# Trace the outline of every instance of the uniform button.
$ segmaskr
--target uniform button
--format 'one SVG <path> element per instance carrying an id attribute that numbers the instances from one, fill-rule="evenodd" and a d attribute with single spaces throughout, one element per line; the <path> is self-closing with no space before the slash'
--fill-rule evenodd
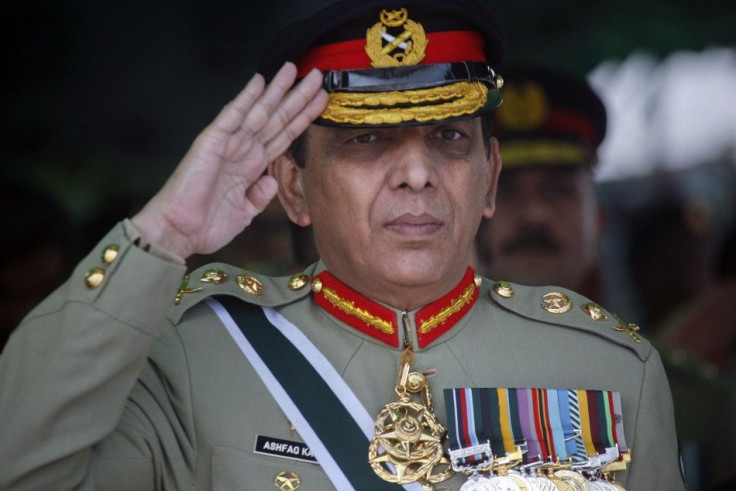
<path id="1" fill-rule="evenodd" d="M 298 290 L 302 288 L 307 284 L 308 278 L 307 274 L 301 273 L 293 274 L 289 280 L 288 286 L 292 290 Z"/>
<path id="2" fill-rule="evenodd" d="M 323 286 L 322 282 L 319 278 L 315 278 L 312 282 L 312 286 L 311 288 L 313 293 L 317 294 L 321 292 Z"/>
<path id="3" fill-rule="evenodd" d="M 118 256 L 119 252 L 119 246 L 116 244 L 109 244 L 104 250 L 102 254 L 102 260 L 103 264 L 108 265 L 112 263 Z"/>
<path id="4" fill-rule="evenodd" d="M 510 298 L 514 295 L 514 291 L 509 282 L 503 281 L 497 281 L 493 286 L 493 291 L 500 296 L 504 298 Z"/>
<path id="5" fill-rule="evenodd" d="M 88 288 L 92 289 L 96 288 L 103 282 L 105 273 L 103 269 L 98 267 L 96 267 L 89 270 L 85 275 L 85 281 Z"/>

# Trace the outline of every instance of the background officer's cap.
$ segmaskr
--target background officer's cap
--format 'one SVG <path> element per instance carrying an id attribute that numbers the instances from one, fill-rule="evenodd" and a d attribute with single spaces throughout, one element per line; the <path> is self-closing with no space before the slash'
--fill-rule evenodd
<path id="1" fill-rule="evenodd" d="M 505 48 L 503 31 L 495 18 L 483 5 L 471 0 L 411 0 L 401 1 L 371 0 L 365 1 L 341 0 L 285 30 L 267 43 L 260 61 L 259 71 L 269 79 L 286 60 L 296 63 L 301 78 L 313 68 L 318 68 L 324 75 L 324 86 L 329 94 L 329 103 L 317 123 L 338 126 L 391 126 L 420 124 L 469 117 L 497 108 L 502 101 L 499 89 L 502 82 L 492 68 L 501 61 Z"/>
<path id="2" fill-rule="evenodd" d="M 493 132 L 500 142 L 500 150 L 504 168 L 538 165 L 576 165 L 595 164 L 596 152 L 606 133 L 606 112 L 603 103 L 585 79 L 552 68 L 530 64 L 508 64 L 501 68 L 504 78 L 504 104 L 499 110 L 493 124 Z"/>

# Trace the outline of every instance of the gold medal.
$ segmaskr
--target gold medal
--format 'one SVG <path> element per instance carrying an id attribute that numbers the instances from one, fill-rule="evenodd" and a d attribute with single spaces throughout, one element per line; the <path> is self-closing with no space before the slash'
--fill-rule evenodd
<path id="1" fill-rule="evenodd" d="M 369 446 L 368 460 L 375 473 L 385 481 L 398 484 L 404 484 L 416 481 L 422 484 L 442 482 L 454 474 L 448 460 L 444 455 L 442 442 L 446 434 L 446 428 L 438 423 L 434 414 L 426 380 L 423 375 L 417 372 L 411 372 L 412 351 L 408 347 L 401 356 L 401 367 L 396 389 L 399 398 L 397 402 L 386 404 L 376 418 L 374 435 Z M 421 394 L 421 403 L 412 401 L 412 394 Z M 390 472 L 384 464 L 391 464 L 395 472 Z"/>

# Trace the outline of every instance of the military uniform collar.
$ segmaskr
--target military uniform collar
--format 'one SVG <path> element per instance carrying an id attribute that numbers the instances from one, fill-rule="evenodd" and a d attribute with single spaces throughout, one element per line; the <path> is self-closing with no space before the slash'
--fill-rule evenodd
<path id="1" fill-rule="evenodd" d="M 479 297 L 480 277 L 469 266 L 460 282 L 444 296 L 417 310 L 408 312 L 395 309 L 362 295 L 343 283 L 328 271 L 318 266 L 312 280 L 312 289 L 315 302 L 330 315 L 362 333 L 391 347 L 399 348 L 405 338 L 419 349 L 425 348 L 465 317 Z"/>

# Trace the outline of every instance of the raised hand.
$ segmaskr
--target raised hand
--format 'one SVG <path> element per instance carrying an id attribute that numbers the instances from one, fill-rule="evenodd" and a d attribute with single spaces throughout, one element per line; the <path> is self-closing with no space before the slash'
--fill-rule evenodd
<path id="1" fill-rule="evenodd" d="M 321 87 L 321 74 L 314 70 L 292 89 L 296 74 L 295 65 L 286 63 L 267 87 L 262 75 L 256 74 L 237 97 L 226 106 L 214 120 L 195 140 L 191 148 L 163 187 L 132 220 L 146 242 L 155 243 L 184 258 L 196 253 L 212 253 L 227 244 L 261 212 L 276 194 L 277 185 L 274 179 L 263 173 L 269 163 L 287 150 L 292 141 L 304 131 L 323 110 L 328 97 Z"/>

